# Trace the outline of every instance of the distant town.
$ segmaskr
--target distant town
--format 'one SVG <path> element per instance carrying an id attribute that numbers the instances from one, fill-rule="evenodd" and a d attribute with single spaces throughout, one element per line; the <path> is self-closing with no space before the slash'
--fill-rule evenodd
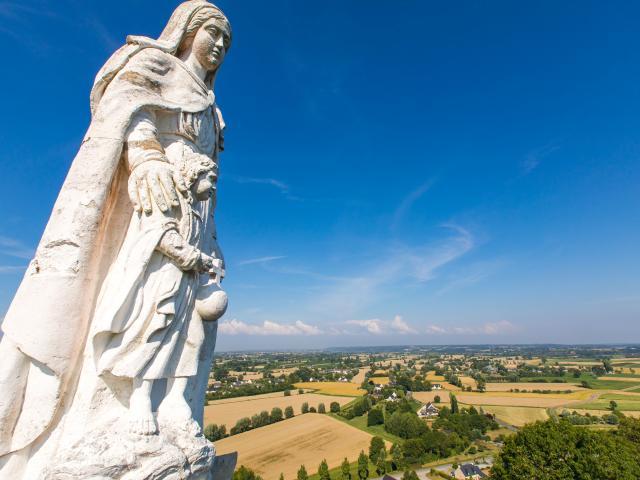
<path id="1" fill-rule="evenodd" d="M 220 352 L 211 371 L 205 410 L 205 433 L 221 454 L 239 451 L 237 478 L 316 480 L 381 478 L 385 476 L 398 479 L 415 476 L 423 480 L 443 478 L 509 478 L 500 475 L 509 442 L 527 425 L 552 420 L 554 425 L 563 425 L 600 434 L 619 430 L 621 424 L 640 415 L 640 345 L 589 346 L 536 345 L 530 346 L 461 346 L 357 348 L 302 352 Z"/>

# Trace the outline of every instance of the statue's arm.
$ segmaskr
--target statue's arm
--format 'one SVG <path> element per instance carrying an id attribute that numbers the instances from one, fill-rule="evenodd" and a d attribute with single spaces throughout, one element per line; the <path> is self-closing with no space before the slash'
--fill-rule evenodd
<path id="1" fill-rule="evenodd" d="M 144 110 L 137 113 L 133 119 L 126 135 L 126 159 L 130 174 L 128 185 L 129 196 L 135 210 L 139 212 L 143 211 L 147 214 L 152 214 L 155 205 L 160 211 L 165 212 L 180 205 L 177 190 L 186 191 L 186 187 L 180 175 L 173 168 L 167 158 L 158 137 L 154 112 Z"/>
<path id="2" fill-rule="evenodd" d="M 172 262 L 178 266 L 182 271 L 193 271 L 206 272 L 213 268 L 213 258 L 207 255 L 184 240 L 175 227 L 166 231 L 162 237 L 156 249 L 163 254 L 170 258 Z"/>

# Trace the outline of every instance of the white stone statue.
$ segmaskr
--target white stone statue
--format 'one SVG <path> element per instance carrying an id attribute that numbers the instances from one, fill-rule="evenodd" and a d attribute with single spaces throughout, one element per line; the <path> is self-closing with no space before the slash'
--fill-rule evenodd
<path id="1" fill-rule="evenodd" d="M 158 40 L 131 36 L 98 73 L 91 95 L 92 122 L 63 186 L 36 253 L 3 322 L 0 349 L 0 479 L 119 479 L 210 478 L 215 449 L 202 435 L 203 402 L 213 355 L 218 320 L 224 313 L 228 301 L 219 284 L 224 276 L 224 261 L 217 243 L 214 216 L 219 154 L 223 148 L 224 123 L 213 92 L 216 75 L 231 42 L 230 24 L 221 11 L 207 0 L 190 0 L 179 6 Z"/>

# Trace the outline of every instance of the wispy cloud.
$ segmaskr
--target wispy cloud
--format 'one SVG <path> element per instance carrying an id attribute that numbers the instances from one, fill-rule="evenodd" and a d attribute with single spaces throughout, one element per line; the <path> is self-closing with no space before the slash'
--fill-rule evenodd
<path id="1" fill-rule="evenodd" d="M 410 210 L 414 203 L 420 199 L 432 186 L 434 182 L 433 180 L 428 180 L 407 195 L 401 202 L 394 212 L 391 224 L 392 231 L 396 230 L 399 225 L 406 215 Z"/>
<path id="2" fill-rule="evenodd" d="M 430 325 L 426 328 L 425 333 L 435 335 L 500 335 L 512 333 L 517 331 L 517 326 L 506 320 L 501 320 L 503 321 L 490 322 L 477 326 L 446 326 Z"/>
<path id="3" fill-rule="evenodd" d="M 271 186 L 275 188 L 286 198 L 290 200 L 301 201 L 301 198 L 291 194 L 291 189 L 289 185 L 279 180 L 271 178 L 253 177 L 249 177 L 233 175 L 226 176 L 237 183 L 244 184 L 254 184 Z"/>
<path id="4" fill-rule="evenodd" d="M 19 240 L 12 238 L 0 235 L 0 254 L 13 257 L 30 260 L 34 255 L 36 251 L 32 248 L 27 246 Z"/>
<path id="5" fill-rule="evenodd" d="M 10 274 L 19 272 L 24 271 L 27 267 L 26 265 L 18 266 L 6 266 L 0 265 L 0 274 Z"/>
<path id="6" fill-rule="evenodd" d="M 395 245 L 379 252 L 375 257 L 381 259 L 373 265 L 362 267 L 357 274 L 336 279 L 328 284 L 315 298 L 316 309 L 338 311 L 351 315 L 384 295 L 384 286 L 396 285 L 402 281 L 409 281 L 421 283 L 429 282 L 437 276 L 439 270 L 463 256 L 473 249 L 476 243 L 473 235 L 465 228 L 452 224 L 447 224 L 440 227 L 452 233 L 444 239 L 418 246 Z"/>
<path id="7" fill-rule="evenodd" d="M 348 326 L 355 326 L 365 330 L 371 334 L 377 335 L 393 333 L 398 334 L 417 334 L 418 330 L 410 326 L 400 315 L 396 315 L 391 321 L 386 321 L 379 319 L 353 320 L 349 320 L 343 323 Z M 338 330 L 342 333 L 346 332 L 343 330 Z"/>
<path id="8" fill-rule="evenodd" d="M 481 282 L 496 273 L 508 263 L 503 259 L 495 259 L 473 263 L 462 270 L 454 273 L 447 279 L 447 283 L 435 294 L 438 296 L 445 295 L 451 291 L 470 286 Z"/>
<path id="9" fill-rule="evenodd" d="M 242 334 L 247 335 L 270 336 L 310 336 L 323 334 L 317 326 L 307 324 L 301 321 L 297 321 L 293 324 L 284 324 L 271 321 L 265 321 L 261 324 L 249 324 L 235 319 L 225 321 L 221 321 L 219 325 L 219 333 L 229 335 L 238 335 Z"/>
<path id="10" fill-rule="evenodd" d="M 528 175 L 539 166 L 543 159 L 559 149 L 561 147 L 556 143 L 551 143 L 544 146 L 533 149 L 526 154 L 520 164 L 521 170 L 523 175 Z"/>
<path id="11" fill-rule="evenodd" d="M 262 257 L 251 259 L 245 260 L 238 263 L 239 266 L 253 265 L 258 264 L 264 264 L 278 260 L 286 258 L 286 256 L 264 256 L 266 257 Z"/>

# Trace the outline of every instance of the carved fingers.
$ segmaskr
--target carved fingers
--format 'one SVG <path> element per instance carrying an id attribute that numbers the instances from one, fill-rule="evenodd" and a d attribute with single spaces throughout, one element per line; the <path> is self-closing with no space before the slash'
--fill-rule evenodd
<path id="1" fill-rule="evenodd" d="M 166 212 L 172 208 L 179 206 L 179 200 L 176 187 L 181 191 L 186 191 L 186 187 L 179 175 L 174 175 L 173 169 L 170 164 L 160 161 L 148 161 L 136 167 L 130 176 L 128 186 L 128 193 L 135 210 L 139 212 L 143 211 L 147 214 L 151 214 L 155 204 L 162 212 Z"/>

